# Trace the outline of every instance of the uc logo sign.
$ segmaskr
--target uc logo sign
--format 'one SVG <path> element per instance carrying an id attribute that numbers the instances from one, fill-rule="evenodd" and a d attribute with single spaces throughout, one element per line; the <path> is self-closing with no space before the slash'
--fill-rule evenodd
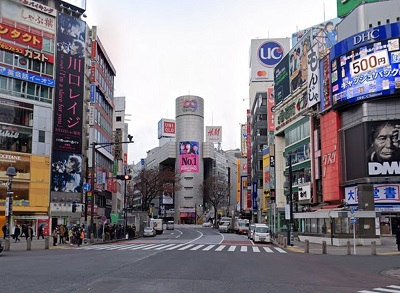
<path id="1" fill-rule="evenodd" d="M 280 62 L 280 61 L 283 57 L 283 52 L 284 50 L 281 44 L 277 42 L 273 41 L 268 41 L 261 44 L 258 50 L 258 58 L 259 60 L 262 64 L 263 65 L 267 67 L 273 67 Z"/>

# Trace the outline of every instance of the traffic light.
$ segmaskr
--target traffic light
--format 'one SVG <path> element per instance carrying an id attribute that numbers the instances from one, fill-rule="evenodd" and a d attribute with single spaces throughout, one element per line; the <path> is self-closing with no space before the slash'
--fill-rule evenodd
<path id="1" fill-rule="evenodd" d="M 77 208 L 77 204 L 76 201 L 73 201 L 72 206 L 72 212 L 75 213 Z"/>
<path id="2" fill-rule="evenodd" d="M 118 175 L 117 174 L 116 179 L 121 180 L 131 180 L 132 176 L 130 175 Z"/>

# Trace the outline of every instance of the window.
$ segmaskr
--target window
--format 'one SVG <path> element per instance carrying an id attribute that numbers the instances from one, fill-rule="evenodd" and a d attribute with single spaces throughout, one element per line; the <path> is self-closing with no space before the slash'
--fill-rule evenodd
<path id="1" fill-rule="evenodd" d="M 10 52 L 6 51 L 5 53 L 4 51 L 4 63 L 11 65 L 13 65 L 14 61 L 14 54 Z"/>
<path id="2" fill-rule="evenodd" d="M 45 51 L 52 53 L 54 53 L 54 40 L 50 39 L 44 37 L 43 40 L 43 45 L 42 50 Z"/>
<path id="3" fill-rule="evenodd" d="M 39 130 L 39 132 L 38 141 L 42 143 L 45 143 L 45 131 Z"/>
<path id="4" fill-rule="evenodd" d="M 123 121 L 122 120 L 121 116 L 117 116 L 116 119 L 117 122 Z"/>

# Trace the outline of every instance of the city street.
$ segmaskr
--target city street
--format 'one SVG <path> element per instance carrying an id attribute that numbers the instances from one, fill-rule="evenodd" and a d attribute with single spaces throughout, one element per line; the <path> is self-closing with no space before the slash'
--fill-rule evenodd
<path id="1" fill-rule="evenodd" d="M 353 256 L 317 255 L 297 253 L 271 244 L 255 244 L 242 235 L 230 234 L 220 234 L 217 229 L 185 226 L 180 226 L 173 230 L 167 230 L 153 238 L 140 238 L 134 240 L 78 247 L 62 246 L 46 250 L 13 250 L 1 253 L 2 288 L 15 292 L 176 292 L 319 292 L 384 292 L 371 290 L 378 287 L 395 290 L 400 284 L 400 279 L 389 276 L 390 270 L 398 267 L 399 261 L 398 255 L 386 256 Z M 396 291 L 386 292 L 400 292 L 399 286 Z"/>

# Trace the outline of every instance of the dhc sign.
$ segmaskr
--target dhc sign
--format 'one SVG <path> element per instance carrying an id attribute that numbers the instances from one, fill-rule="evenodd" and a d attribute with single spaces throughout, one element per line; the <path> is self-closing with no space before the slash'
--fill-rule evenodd
<path id="1" fill-rule="evenodd" d="M 258 58 L 262 64 L 263 65 L 267 67 L 273 67 L 280 62 L 283 57 L 284 48 L 281 44 L 275 41 L 267 41 L 260 45 L 259 49 L 258 50 Z"/>

